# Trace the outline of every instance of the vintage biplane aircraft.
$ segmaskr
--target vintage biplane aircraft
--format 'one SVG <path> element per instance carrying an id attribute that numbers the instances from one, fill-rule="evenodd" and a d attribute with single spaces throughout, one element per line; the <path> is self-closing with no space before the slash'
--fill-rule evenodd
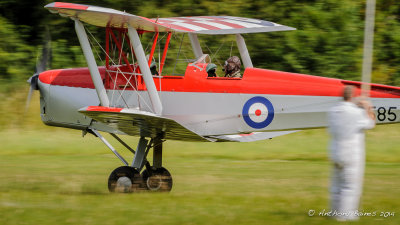
<path id="1" fill-rule="evenodd" d="M 41 118 L 46 125 L 77 129 L 94 134 L 121 160 L 124 165 L 114 170 L 109 177 L 108 186 L 110 192 L 120 191 L 133 192 L 144 189 L 154 191 L 170 191 L 172 187 L 172 177 L 162 164 L 163 140 L 175 140 L 199 142 L 219 142 L 223 141 L 246 142 L 268 139 L 305 129 L 326 127 L 326 114 L 329 108 L 341 100 L 341 93 L 344 85 L 353 85 L 360 91 L 361 82 L 253 68 L 252 61 L 243 38 L 240 34 L 294 30 L 293 28 L 262 20 L 227 16 L 176 17 L 151 19 L 112 9 L 78 4 L 55 2 L 44 6 L 51 12 L 74 20 L 77 35 L 89 68 L 60 69 L 45 71 L 30 77 L 31 90 L 40 90 L 40 100 Z M 242 78 L 208 77 L 206 69 L 211 60 L 203 51 L 197 35 L 234 35 L 244 68 Z M 370 98 L 377 112 L 377 123 L 399 123 L 400 88 L 376 84 L 370 84 Z M 196 59 L 188 63 L 184 76 L 173 76 L 164 73 L 163 69 L 167 56 L 168 46 L 173 33 L 185 33 L 189 36 L 192 49 Z M 104 65 L 98 66 L 93 53 L 93 49 L 83 23 L 105 28 L 105 43 L 101 48 L 104 52 Z M 107 132 L 134 154 L 132 163 L 128 163 L 98 131 Z M 145 52 L 141 42 L 141 35 L 148 33 L 154 34 L 153 44 L 149 52 Z M 116 135 L 130 135 L 139 137 L 138 145 L 134 150 Z M 162 57 L 154 67 L 153 55 L 157 44 L 164 44 Z M 150 150 L 154 151 L 152 164 L 146 159 Z M 167 35 L 164 43 L 158 41 L 159 34 Z"/>

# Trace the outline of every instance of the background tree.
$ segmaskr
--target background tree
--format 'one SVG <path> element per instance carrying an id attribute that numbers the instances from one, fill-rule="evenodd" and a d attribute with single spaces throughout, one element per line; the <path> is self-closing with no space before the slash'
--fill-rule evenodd
<path id="1" fill-rule="evenodd" d="M 95 5 L 112 8 L 151 18 L 179 16 L 214 15 L 229 15 L 247 17 L 268 20 L 297 28 L 297 31 L 280 32 L 245 35 L 246 40 L 253 62 L 256 67 L 355 80 L 360 80 L 361 69 L 365 0 L 344 0 L 340 1 L 332 0 L 240 0 L 173 0 L 160 1 L 152 0 L 145 1 L 137 0 L 126 1 L 118 0 L 102 0 L 94 2 L 77 0 L 70 0 L 70 2 Z M 33 73 L 38 54 L 41 48 L 46 28 L 50 30 L 52 42 L 52 64 L 48 67 L 53 68 L 85 66 L 73 25 L 73 21 L 52 14 L 42 7 L 51 1 L 44 0 L 21 0 L 16 2 L 9 0 L 0 0 L 0 33 L 1 37 L 0 50 L 0 75 L 2 84 L 12 81 L 24 81 Z M 378 0 L 377 5 L 374 56 L 374 64 L 372 78 L 373 82 L 400 86 L 400 2 L 396 0 Z M 202 35 L 202 44 L 205 52 L 214 53 L 220 48 L 218 53 L 221 57 L 215 57 L 215 61 L 222 61 L 231 54 L 238 54 L 230 51 L 233 38 L 228 36 L 208 36 Z M 100 36 L 104 33 L 104 29 L 87 26 L 95 34 Z M 173 59 L 174 49 L 168 55 Z M 169 59 L 166 63 L 173 64 L 173 60 Z M 188 46 L 187 40 L 183 43 Z M 176 36 L 176 41 L 181 40 Z"/>

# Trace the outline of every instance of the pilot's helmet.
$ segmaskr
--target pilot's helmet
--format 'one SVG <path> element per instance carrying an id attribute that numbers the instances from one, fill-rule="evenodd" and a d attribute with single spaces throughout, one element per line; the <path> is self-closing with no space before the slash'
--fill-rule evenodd
<path id="1" fill-rule="evenodd" d="M 150 66 L 150 70 L 152 75 L 159 75 L 158 71 L 157 70 L 157 66 L 155 62 L 153 61 Z"/>
<path id="2" fill-rule="evenodd" d="M 241 62 L 238 56 L 233 56 L 229 58 L 225 61 L 225 69 L 226 73 L 233 73 L 240 70 L 241 66 Z"/>
<path id="3" fill-rule="evenodd" d="M 153 60 L 150 65 L 150 69 L 155 68 L 156 68 L 156 64 Z"/>
<path id="4" fill-rule="evenodd" d="M 213 63 L 209 63 L 206 68 L 206 71 L 207 73 L 212 71 L 213 70 L 214 70 L 218 67 L 214 64 Z"/>

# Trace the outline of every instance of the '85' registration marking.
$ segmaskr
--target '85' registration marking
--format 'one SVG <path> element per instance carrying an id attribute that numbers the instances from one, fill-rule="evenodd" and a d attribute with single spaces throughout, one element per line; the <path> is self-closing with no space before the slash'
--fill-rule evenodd
<path id="1" fill-rule="evenodd" d="M 376 111 L 376 117 L 378 121 L 386 121 L 393 122 L 397 120 L 397 116 L 395 112 L 392 111 L 397 109 L 397 107 L 377 107 L 375 106 L 373 107 Z"/>

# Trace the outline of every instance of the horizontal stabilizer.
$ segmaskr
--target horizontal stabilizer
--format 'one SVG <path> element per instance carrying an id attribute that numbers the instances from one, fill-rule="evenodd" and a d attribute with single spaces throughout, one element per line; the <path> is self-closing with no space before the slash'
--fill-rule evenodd
<path id="1" fill-rule="evenodd" d="M 157 32 L 180 32 L 215 35 L 220 34 L 231 34 L 252 33 L 271 32 L 276 31 L 295 30 L 295 28 L 290 27 L 263 20 L 247 18 L 227 16 L 206 16 L 184 17 L 176 17 L 151 19 L 108 8 L 71 3 L 53 2 L 44 7 L 54 13 L 58 13 L 62 16 L 78 19 L 89 24 L 102 27 L 127 28 L 128 24 L 138 30 Z"/>
<path id="2" fill-rule="evenodd" d="M 214 138 L 218 141 L 223 141 L 242 142 L 250 142 L 269 139 L 276 137 L 296 132 L 298 132 L 298 130 L 294 130 L 296 131 L 286 131 L 266 132 L 255 132 L 248 134 L 227 135 L 213 136 L 209 138 Z"/>
<path id="3" fill-rule="evenodd" d="M 79 110 L 79 112 L 97 121 L 104 123 L 113 128 L 121 131 L 129 135 L 137 136 L 154 137 L 160 134 L 164 134 L 163 139 L 190 141 L 209 141 L 209 140 L 200 136 L 173 120 L 164 117 L 158 116 L 152 113 L 134 109 L 122 108 L 116 108 L 96 106 L 89 106 Z"/>

